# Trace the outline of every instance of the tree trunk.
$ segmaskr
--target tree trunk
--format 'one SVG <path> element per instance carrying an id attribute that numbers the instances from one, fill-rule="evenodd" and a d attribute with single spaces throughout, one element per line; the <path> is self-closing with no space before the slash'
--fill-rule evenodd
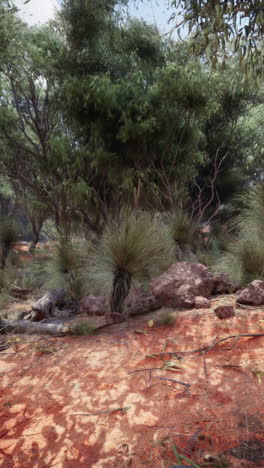
<path id="1" fill-rule="evenodd" d="M 9 247 L 4 246 L 2 247 L 1 262 L 1 269 L 3 270 L 5 268 L 6 264 L 6 262 L 10 249 Z"/>
<path id="2" fill-rule="evenodd" d="M 30 246 L 29 251 L 32 254 L 34 254 L 35 250 L 40 238 L 40 230 L 38 230 L 34 225 L 33 228 L 33 239 Z"/>
<path id="3" fill-rule="evenodd" d="M 64 289 L 54 289 L 49 291 L 41 298 L 34 304 L 32 306 L 32 313 L 31 320 L 38 321 L 47 318 L 52 317 L 56 306 L 62 304 L 65 296 L 65 292 Z"/>
<path id="4" fill-rule="evenodd" d="M 118 321 L 122 322 L 127 320 L 127 311 L 124 310 L 124 302 L 129 293 L 131 285 L 131 274 L 121 268 L 117 268 L 114 274 L 111 297 L 110 300 L 110 315 L 109 319 L 113 321 Z"/>
<path id="5" fill-rule="evenodd" d="M 0 333 L 36 334 L 60 335 L 65 334 L 67 330 L 63 324 L 58 324 L 34 323 L 23 320 L 11 321 L 13 320 L 0 319 Z"/>

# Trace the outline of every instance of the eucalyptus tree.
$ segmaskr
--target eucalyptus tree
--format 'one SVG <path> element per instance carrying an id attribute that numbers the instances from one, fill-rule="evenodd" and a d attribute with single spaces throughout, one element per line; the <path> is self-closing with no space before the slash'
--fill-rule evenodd
<path id="1" fill-rule="evenodd" d="M 61 40 L 56 33 L 47 27 L 32 29 L 19 22 L 19 32 L 14 41 L 10 42 L 8 55 L 2 61 L 0 71 L 1 88 L 0 117 L 1 145 L 2 151 L 0 163 L 1 172 L 11 180 L 13 184 L 18 184 L 37 201 L 50 209 L 50 215 L 54 217 L 57 227 L 61 234 L 68 232 L 71 213 L 73 209 L 69 192 L 69 184 L 74 181 L 74 144 L 64 123 L 59 104 L 60 96 L 54 72 L 54 58 L 59 52 L 61 45 Z"/>
<path id="2" fill-rule="evenodd" d="M 264 57 L 263 52 L 264 22 L 264 12 L 262 0 L 251 1 L 231 0 L 224 1 L 220 0 L 172 0 L 171 4 L 177 9 L 177 13 L 173 14 L 171 20 L 175 20 L 177 29 L 188 26 L 189 34 L 192 33 L 191 39 L 193 51 L 199 54 L 205 51 L 207 52 L 214 66 L 220 60 L 224 66 L 226 60 L 229 56 L 231 52 L 238 54 L 239 62 L 244 68 L 246 75 L 250 69 L 256 77 L 263 74 Z M 182 18 L 179 22 L 175 19 L 179 17 Z"/>

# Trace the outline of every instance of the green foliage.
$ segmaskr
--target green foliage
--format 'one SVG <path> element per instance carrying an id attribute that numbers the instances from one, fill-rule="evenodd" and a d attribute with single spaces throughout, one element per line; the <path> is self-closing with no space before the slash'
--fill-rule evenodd
<path id="1" fill-rule="evenodd" d="M 92 335 L 95 333 L 96 329 L 96 324 L 91 321 L 85 320 L 87 321 L 84 321 L 77 323 L 70 328 L 69 333 L 73 335 L 80 336 Z"/>
<path id="2" fill-rule="evenodd" d="M 61 239 L 69 240 L 74 232 L 84 232 L 86 236 L 100 235 L 114 212 L 127 204 L 148 210 L 173 211 L 179 198 L 188 208 L 200 197 L 205 209 L 195 206 L 202 223 L 211 217 L 219 203 L 228 205 L 232 196 L 254 179 L 260 178 L 262 138 L 261 131 L 261 92 L 244 83 L 235 57 L 227 66 L 225 72 L 218 69 L 211 73 L 203 60 L 189 54 L 189 43 L 177 43 L 160 35 L 156 27 L 134 19 L 127 19 L 124 12 L 127 0 L 64 0 L 58 18 L 49 25 L 31 28 L 21 22 L 7 1 L 0 2 L 0 88 L 1 92 L 0 113 L 0 170 L 14 191 L 17 198 L 22 199 L 31 222 L 36 244 L 45 217 L 50 216 L 49 223 L 54 223 Z M 189 10 L 185 19 L 194 29 L 201 18 L 196 43 L 200 50 L 209 49 L 212 61 L 218 49 L 209 36 L 210 26 L 214 25 L 221 36 L 221 46 L 229 39 L 230 31 L 224 27 L 234 20 L 228 14 L 234 11 L 232 5 L 225 16 L 219 2 L 199 2 L 181 2 L 182 7 Z M 175 227 L 181 249 L 195 249 L 187 215 L 183 214 Z M 250 21 L 258 18 L 253 8 L 248 10 Z M 199 32 L 210 39 L 206 45 L 201 43 Z M 261 25 L 250 23 L 256 33 Z M 219 172 L 213 174 L 220 160 Z"/>
<path id="3" fill-rule="evenodd" d="M 192 48 L 195 53 L 200 54 L 205 51 L 210 58 L 214 68 L 220 59 L 224 66 L 226 60 L 230 54 L 230 43 L 233 48 L 233 53 L 238 54 L 239 60 L 247 75 L 249 68 L 257 77 L 263 73 L 263 53 L 264 21 L 263 5 L 261 0 L 253 1 L 241 1 L 239 0 L 223 2 L 219 0 L 212 2 L 209 0 L 187 0 L 183 1 L 179 0 L 173 0 L 172 5 L 176 8 L 180 8 L 178 15 L 183 15 L 184 19 L 177 27 L 188 25 L 189 29 L 189 34 L 193 32 L 191 39 Z"/>

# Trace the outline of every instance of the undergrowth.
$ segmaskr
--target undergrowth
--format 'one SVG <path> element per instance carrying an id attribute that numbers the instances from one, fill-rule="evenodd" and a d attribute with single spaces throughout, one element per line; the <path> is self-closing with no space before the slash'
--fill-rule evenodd
<path id="1" fill-rule="evenodd" d="M 80 336 L 91 335 L 95 333 L 96 329 L 97 328 L 95 323 L 92 321 L 84 321 L 86 322 L 82 322 L 74 324 L 70 329 L 69 332 L 71 335 Z"/>

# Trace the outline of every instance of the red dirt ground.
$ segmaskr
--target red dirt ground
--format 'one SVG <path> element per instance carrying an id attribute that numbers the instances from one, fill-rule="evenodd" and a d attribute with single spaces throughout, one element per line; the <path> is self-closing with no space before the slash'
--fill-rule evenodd
<path id="1" fill-rule="evenodd" d="M 264 467 L 264 406 L 262 372 L 264 377 L 264 337 L 233 339 L 217 345 L 203 355 L 185 354 L 175 363 L 181 367 L 177 373 L 167 369 L 137 372 L 133 372 L 141 369 L 163 367 L 165 360 L 172 360 L 173 356 L 147 357 L 156 353 L 194 350 L 226 336 L 247 333 L 264 333 L 261 310 L 237 310 L 236 317 L 221 321 L 209 310 L 178 312 L 176 323 L 171 326 L 148 326 L 149 315 L 119 326 L 93 337 L 39 338 L 24 338 L 0 354 L 1 399 L 0 422 L 0 466 L 6 468 L 37 468 L 52 467 L 65 468 L 94 467 L 98 468 L 127 467 L 138 468 L 142 467 L 165 468 L 177 463 L 172 446 L 200 466 L 212 466 L 204 463 L 204 456 L 208 454 L 225 457 L 233 468 Z M 233 304 L 235 299 L 232 295 L 214 302 Z M 190 384 L 189 389 L 180 384 L 160 377 Z M 137 332 L 138 329 L 145 330 L 145 334 Z M 127 409 L 109 412 L 117 408 Z"/>

